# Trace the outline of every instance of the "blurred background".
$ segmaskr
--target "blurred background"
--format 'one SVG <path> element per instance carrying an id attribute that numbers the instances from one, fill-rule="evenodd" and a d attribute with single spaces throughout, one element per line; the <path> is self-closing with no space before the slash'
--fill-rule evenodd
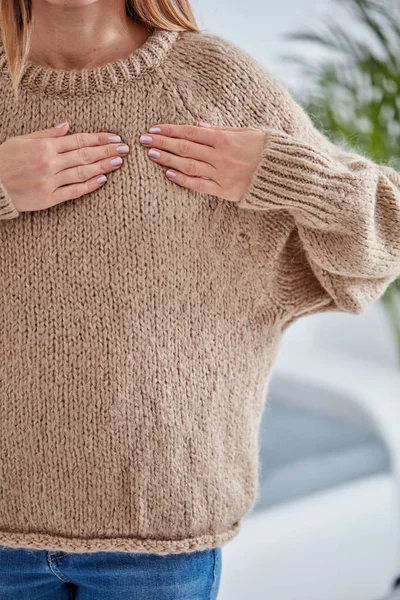
<path id="1" fill-rule="evenodd" d="M 330 312 L 303 318 L 286 331 L 272 376 L 260 430 L 260 472 L 258 498 L 251 512 L 244 518 L 240 534 L 224 547 L 222 576 L 219 600 L 259 600 L 379 600 L 400 598 L 400 284 L 396 281 L 379 301 L 361 316 Z M 324 133 L 378 162 L 400 169 L 400 3 L 396 0 L 282 0 L 275 2 L 268 0 L 192 0 L 199 27 L 221 35 L 250 52 L 285 85 Z"/>

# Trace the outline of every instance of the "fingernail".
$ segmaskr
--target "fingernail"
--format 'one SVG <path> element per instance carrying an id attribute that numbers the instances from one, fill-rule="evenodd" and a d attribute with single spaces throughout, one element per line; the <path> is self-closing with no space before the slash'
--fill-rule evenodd
<path id="1" fill-rule="evenodd" d="M 103 182 L 107 181 L 107 177 L 105 175 L 101 175 L 97 180 L 98 183 L 105 183 Z"/>
<path id="2" fill-rule="evenodd" d="M 140 141 L 141 143 L 150 144 L 152 143 L 152 137 L 150 136 L 145 135 L 141 135 L 140 137 Z"/>
<path id="3" fill-rule="evenodd" d="M 110 160 L 111 165 L 114 166 L 121 165 L 123 161 L 121 157 L 115 157 Z"/>
<path id="4" fill-rule="evenodd" d="M 166 174 L 167 176 L 171 178 L 175 178 L 176 177 L 176 173 L 172 171 L 168 170 L 167 169 Z"/>
<path id="5" fill-rule="evenodd" d="M 161 129 L 158 127 L 151 127 L 149 130 L 150 133 L 161 133 Z"/>
<path id="6" fill-rule="evenodd" d="M 201 126 L 207 127 L 211 127 L 211 124 L 207 122 L 202 121 L 198 121 L 198 125 Z"/>
<path id="7" fill-rule="evenodd" d="M 111 143 L 116 142 L 120 142 L 122 141 L 120 136 L 116 135 L 110 135 L 109 138 L 109 140 Z"/>
<path id="8" fill-rule="evenodd" d="M 148 152 L 149 156 L 157 158 L 160 157 L 160 152 L 152 148 Z"/>
<path id="9" fill-rule="evenodd" d="M 56 128 L 60 128 L 67 124 L 67 121 L 62 121 L 64 122 L 61 122 L 55 125 Z"/>
<path id="10" fill-rule="evenodd" d="M 116 150 L 117 150 L 117 152 L 121 154 L 125 154 L 125 153 L 129 152 L 129 146 L 127 145 L 120 145 L 122 146 L 118 146 Z"/>

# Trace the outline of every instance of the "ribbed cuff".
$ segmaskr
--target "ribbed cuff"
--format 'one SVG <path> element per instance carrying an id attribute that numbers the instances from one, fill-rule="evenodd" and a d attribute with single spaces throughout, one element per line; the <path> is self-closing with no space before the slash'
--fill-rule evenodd
<path id="1" fill-rule="evenodd" d="M 11 219 L 18 217 L 20 213 L 15 207 L 12 202 L 8 194 L 8 193 L 0 181 L 0 220 Z"/>
<path id="2" fill-rule="evenodd" d="M 249 208 L 255 210 L 280 209 L 293 210 L 305 226 L 318 227 L 325 223 L 333 224 L 340 215 L 342 223 L 349 219 L 352 211 L 352 202 L 357 191 L 358 179 L 346 165 L 342 164 L 322 148 L 313 146 L 280 130 L 267 128 L 265 142 L 259 162 L 246 192 L 237 205 L 242 208 Z M 363 190 L 359 189 L 357 194 L 361 194 Z M 344 211 L 349 213 L 345 218 Z M 374 174 L 371 169 L 371 179 Z"/>

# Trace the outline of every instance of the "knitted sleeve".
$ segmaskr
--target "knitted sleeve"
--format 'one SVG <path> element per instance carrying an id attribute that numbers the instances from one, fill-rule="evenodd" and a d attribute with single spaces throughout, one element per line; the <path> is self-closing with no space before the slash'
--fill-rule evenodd
<path id="1" fill-rule="evenodd" d="M 323 133 L 316 129 L 308 115 L 294 99 L 285 87 L 258 64 L 256 78 L 259 88 L 256 113 L 266 115 L 266 137 L 262 155 L 246 192 L 238 204 L 238 208 L 263 211 L 286 210 L 293 216 L 312 279 L 316 278 L 330 301 L 330 309 L 360 314 L 382 295 L 390 283 L 400 275 L 400 174 L 391 167 L 376 164 L 366 157 L 333 144 Z M 271 106 L 271 93 L 275 114 L 272 118 L 267 116 Z"/>
<path id="2" fill-rule="evenodd" d="M 14 206 L 4 186 L 0 183 L 0 220 L 10 219 L 18 217 L 20 213 Z"/>

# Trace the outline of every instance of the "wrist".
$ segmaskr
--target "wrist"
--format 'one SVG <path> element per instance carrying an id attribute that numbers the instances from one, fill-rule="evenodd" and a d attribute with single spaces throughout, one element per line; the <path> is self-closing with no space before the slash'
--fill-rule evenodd
<path id="1" fill-rule="evenodd" d="M 2 181 L 1 172 L 0 174 L 0 220 L 6 219 L 10 219 L 15 218 L 19 216 L 19 212 L 18 210 L 12 201 L 9 194 Z"/>

